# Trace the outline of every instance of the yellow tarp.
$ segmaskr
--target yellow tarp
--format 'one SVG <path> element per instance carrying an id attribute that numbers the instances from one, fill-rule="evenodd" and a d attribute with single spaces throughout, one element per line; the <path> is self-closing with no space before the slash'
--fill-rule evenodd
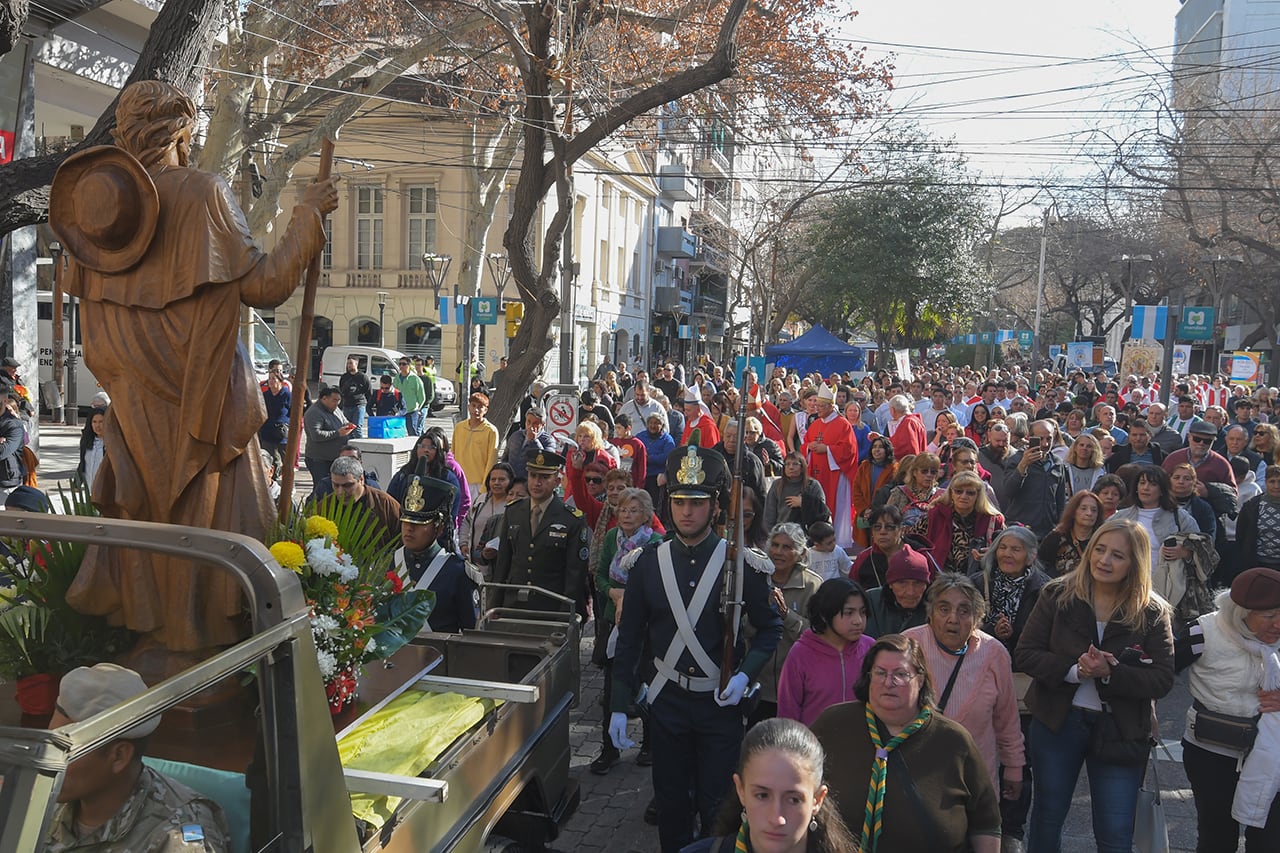
<path id="1" fill-rule="evenodd" d="M 458 737 L 470 729 L 501 703 L 497 700 L 465 697 L 455 693 L 436 693 L 408 690 L 361 724 L 338 743 L 340 757 L 344 767 L 403 776 L 417 777 L 429 767 Z M 397 797 L 375 796 L 353 793 L 351 797 L 354 816 L 380 828 L 390 819 L 402 799 Z"/>

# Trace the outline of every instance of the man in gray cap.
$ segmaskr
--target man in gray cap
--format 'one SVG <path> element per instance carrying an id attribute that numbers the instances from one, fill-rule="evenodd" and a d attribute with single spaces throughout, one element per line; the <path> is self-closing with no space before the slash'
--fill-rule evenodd
<path id="1" fill-rule="evenodd" d="M 138 853 L 142 851 L 226 851 L 230 849 L 225 820 L 218 804 L 141 764 L 147 741 L 159 724 L 158 715 L 126 731 L 116 739 L 71 762 L 66 769 L 45 848 L 50 853 L 84 850 L 99 853 Z M 63 677 L 50 729 L 82 721 L 146 692 L 147 686 L 136 672 L 113 664 L 106 663 L 75 669 Z"/>

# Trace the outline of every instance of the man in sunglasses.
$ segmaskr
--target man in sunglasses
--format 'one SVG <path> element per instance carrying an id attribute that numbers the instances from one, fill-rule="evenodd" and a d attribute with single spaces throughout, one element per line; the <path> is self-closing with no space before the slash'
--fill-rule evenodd
<path id="1" fill-rule="evenodd" d="M 1195 467 L 1198 481 L 1197 492 L 1201 492 L 1206 484 L 1215 483 L 1227 485 L 1234 489 L 1237 484 L 1232 470 L 1226 458 L 1213 450 L 1212 446 L 1218 437 L 1218 427 L 1204 420 L 1191 424 L 1188 430 L 1188 442 L 1187 447 L 1167 455 L 1162 464 L 1166 471 L 1172 471 L 1177 465 L 1188 462 Z"/>

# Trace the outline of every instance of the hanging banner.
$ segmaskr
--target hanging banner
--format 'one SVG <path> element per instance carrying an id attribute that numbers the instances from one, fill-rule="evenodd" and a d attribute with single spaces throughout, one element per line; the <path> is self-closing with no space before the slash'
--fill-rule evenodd
<path id="1" fill-rule="evenodd" d="M 1260 352 L 1245 352 L 1236 351 L 1231 354 L 1229 382 L 1235 383 L 1258 384 L 1261 375 Z"/>
<path id="2" fill-rule="evenodd" d="M 1159 372 L 1163 356 L 1163 347 L 1147 341 L 1136 341 L 1132 340 L 1124 343 L 1121 365 L 1121 373 L 1125 375 L 1146 376 L 1150 374 Z"/>
<path id="3" fill-rule="evenodd" d="M 896 349 L 894 354 L 898 376 L 902 381 L 912 381 L 914 376 L 911 370 L 909 349 Z"/>
<path id="4" fill-rule="evenodd" d="M 1186 376 L 1190 371 L 1189 367 L 1191 352 L 1191 346 L 1188 344 L 1179 344 L 1174 346 L 1172 370 L 1174 376 Z"/>
<path id="5" fill-rule="evenodd" d="M 1214 307 L 1194 306 L 1184 308 L 1182 319 L 1178 331 L 1178 338 L 1185 340 L 1212 340 L 1215 317 L 1215 311 Z"/>
<path id="6" fill-rule="evenodd" d="M 1151 306 L 1135 305 L 1133 309 L 1132 326 L 1129 337 L 1134 340 L 1163 340 L 1167 326 L 1168 316 L 1168 308 L 1164 306 Z"/>
<path id="7" fill-rule="evenodd" d="M 1094 351 L 1094 345 L 1090 342 L 1072 342 L 1067 344 L 1067 369 L 1089 371 L 1094 365 L 1093 357 Z"/>

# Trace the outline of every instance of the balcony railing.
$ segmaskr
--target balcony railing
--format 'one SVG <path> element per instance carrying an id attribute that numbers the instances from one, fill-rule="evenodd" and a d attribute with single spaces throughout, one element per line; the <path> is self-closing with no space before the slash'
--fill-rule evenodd
<path id="1" fill-rule="evenodd" d="M 382 288 L 382 272 L 378 271 L 355 271 L 346 273 L 346 287 L 351 288 L 364 288 L 377 289 Z"/>

